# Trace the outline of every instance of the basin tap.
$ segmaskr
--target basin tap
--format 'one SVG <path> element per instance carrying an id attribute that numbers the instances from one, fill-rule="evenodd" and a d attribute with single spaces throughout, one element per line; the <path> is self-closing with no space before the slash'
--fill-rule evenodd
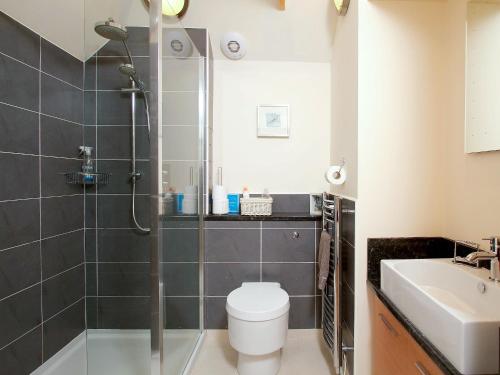
<path id="1" fill-rule="evenodd" d="M 490 261 L 496 258 L 500 258 L 500 237 L 495 237 L 491 237 L 483 240 L 490 241 L 490 251 L 484 251 L 479 249 L 480 245 L 476 243 L 468 241 L 455 241 L 453 263 L 460 263 L 472 266 L 479 268 L 481 261 Z M 465 257 L 461 257 L 456 255 L 457 248 L 457 244 L 465 245 L 469 247 L 474 246 L 476 250 L 470 253 Z"/>

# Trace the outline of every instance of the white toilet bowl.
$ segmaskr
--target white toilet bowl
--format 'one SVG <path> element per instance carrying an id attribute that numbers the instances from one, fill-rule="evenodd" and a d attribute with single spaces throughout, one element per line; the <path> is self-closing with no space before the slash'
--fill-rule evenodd
<path id="1" fill-rule="evenodd" d="M 243 283 L 241 287 L 234 290 L 227 297 L 226 309 L 228 314 L 228 327 L 230 344 L 239 353 L 238 360 L 238 374 L 243 375 L 277 375 L 281 362 L 281 349 L 285 344 L 288 329 L 289 295 L 281 288 L 279 283 L 259 282 L 251 283 Z"/>

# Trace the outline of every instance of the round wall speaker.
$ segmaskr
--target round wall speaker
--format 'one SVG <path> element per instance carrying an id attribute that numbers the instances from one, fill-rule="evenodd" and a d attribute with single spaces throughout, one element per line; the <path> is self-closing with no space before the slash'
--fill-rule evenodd
<path id="1" fill-rule="evenodd" d="M 228 58 L 234 60 L 239 60 L 243 58 L 246 54 L 247 50 L 247 45 L 246 40 L 241 34 L 234 32 L 228 32 L 222 36 L 220 44 L 221 49 L 224 55 Z"/>
<path id="2" fill-rule="evenodd" d="M 181 58 L 186 58 L 191 56 L 193 49 L 192 43 L 189 39 L 185 34 L 186 33 L 176 30 L 169 30 L 166 35 L 165 42 L 167 56 L 171 56 Z"/>

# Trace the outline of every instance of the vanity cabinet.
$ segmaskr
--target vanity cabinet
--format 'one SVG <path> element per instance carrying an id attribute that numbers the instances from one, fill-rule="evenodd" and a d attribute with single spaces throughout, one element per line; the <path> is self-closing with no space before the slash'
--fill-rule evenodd
<path id="1" fill-rule="evenodd" d="M 370 292 L 372 296 L 372 375 L 445 375 L 428 355 L 424 351 L 374 293 Z"/>

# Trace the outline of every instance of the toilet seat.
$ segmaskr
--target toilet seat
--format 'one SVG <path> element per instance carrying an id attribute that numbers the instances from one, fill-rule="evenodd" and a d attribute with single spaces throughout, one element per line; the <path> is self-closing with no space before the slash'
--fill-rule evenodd
<path id="1" fill-rule="evenodd" d="M 243 283 L 241 287 L 234 290 L 227 297 L 226 309 L 228 313 L 235 318 L 247 321 L 263 321 L 275 319 L 288 312 L 290 306 L 288 293 L 281 288 L 279 283 L 261 282 L 251 282 L 249 283 Z"/>

